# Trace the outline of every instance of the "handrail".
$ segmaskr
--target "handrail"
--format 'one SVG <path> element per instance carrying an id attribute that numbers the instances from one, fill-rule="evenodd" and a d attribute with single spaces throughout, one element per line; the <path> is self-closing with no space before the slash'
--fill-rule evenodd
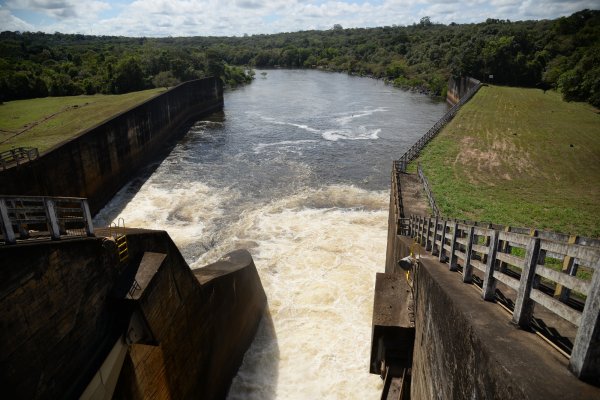
<path id="1" fill-rule="evenodd" d="M 578 327 L 569 362 L 569 368 L 580 378 L 587 378 L 598 372 L 595 368 L 599 356 L 595 346 L 594 332 L 600 329 L 600 303 L 596 300 L 600 295 L 600 248 L 597 241 L 583 238 L 584 246 L 576 239 L 560 242 L 538 235 L 538 231 L 532 230 L 527 234 L 498 229 L 491 224 L 475 225 L 437 216 L 425 217 L 412 215 L 409 220 L 410 235 L 428 251 L 438 256 L 440 262 L 447 263 L 449 270 L 456 271 L 461 264 L 463 282 L 472 283 L 474 270 L 479 270 L 483 276 L 482 293 L 483 300 L 494 301 L 496 284 L 499 280 L 517 293 L 511 322 L 523 328 L 530 328 L 535 303 L 539 304 Z M 582 311 L 574 308 L 560 296 L 548 294 L 541 290 L 540 282 L 542 278 L 566 289 L 578 291 L 586 300 Z M 586 268 L 593 273 L 590 281 L 576 277 L 577 268 L 557 271 L 544 265 L 550 258 L 558 261 L 575 263 L 579 269 Z M 512 248 L 521 248 L 515 255 L 510 252 Z"/>
<path id="2" fill-rule="evenodd" d="M 417 157 L 420 152 L 431 139 L 436 136 L 439 132 L 456 114 L 463 105 L 472 98 L 475 93 L 483 86 L 478 80 L 472 80 L 476 82 L 475 86 L 471 87 L 459 101 L 447 111 L 445 115 L 439 120 L 412 146 L 397 160 L 400 167 L 400 171 L 405 172 L 408 163 Z"/>
<path id="3" fill-rule="evenodd" d="M 394 203 L 394 212 L 397 218 L 397 234 L 408 235 L 408 220 L 405 216 L 404 209 L 401 192 L 401 187 L 400 172 L 396 161 L 394 161 L 392 171 L 392 199 Z"/>
<path id="4" fill-rule="evenodd" d="M 14 165 L 18 166 L 26 162 L 31 161 L 39 157 L 39 152 L 37 148 L 29 147 L 20 147 L 5 151 L 0 152 L 0 167 L 4 170 Z"/>
<path id="5" fill-rule="evenodd" d="M 6 196 L 0 196 L 0 244 L 16 244 L 17 240 L 46 239 L 58 240 L 64 237 L 71 237 L 94 236 L 94 230 L 90 211 L 87 199 L 74 197 Z"/>
<path id="6" fill-rule="evenodd" d="M 432 212 L 435 216 L 440 215 L 440 212 L 438 207 L 436 203 L 427 178 L 426 177 L 420 165 L 421 164 L 418 164 L 417 169 L 418 175 L 423 185 L 424 189 L 429 201 Z"/>

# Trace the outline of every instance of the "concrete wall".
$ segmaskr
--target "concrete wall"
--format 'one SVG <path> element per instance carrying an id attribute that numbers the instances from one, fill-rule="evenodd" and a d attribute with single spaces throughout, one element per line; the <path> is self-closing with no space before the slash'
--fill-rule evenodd
<path id="1" fill-rule="evenodd" d="M 140 168 L 144 166 L 162 150 L 170 140 L 182 134 L 186 123 L 209 113 L 222 109 L 223 105 L 223 91 L 221 81 L 213 78 L 186 82 L 148 101 L 80 134 L 76 137 L 51 149 L 32 162 L 0 172 L 0 194 L 27 195 L 43 195 L 88 197 L 92 213 L 96 213 Z"/>
<path id="2" fill-rule="evenodd" d="M 118 336 L 119 316 L 111 307 L 110 296 L 118 276 L 115 242 L 97 238 L 88 238 L 72 241 L 56 241 L 26 245 L 0 247 L 0 385 L 5 399 L 74 398 L 93 374 L 89 372 L 97 367 Z"/>
<path id="3" fill-rule="evenodd" d="M 135 344 L 131 346 L 121 373 L 114 399 L 186 399 L 190 398 L 223 399 L 247 349 L 253 338 L 266 305 L 266 297 L 252 259 L 246 251 L 230 253 L 218 262 L 192 272 L 166 234 L 154 234 L 128 235 L 130 249 L 137 253 L 140 249 L 167 254 L 167 258 L 158 270 L 139 300 L 139 307 L 158 345 Z"/>
<path id="4" fill-rule="evenodd" d="M 447 102 L 452 105 L 455 105 L 463 96 L 467 91 L 478 84 L 478 83 L 475 79 L 467 77 L 461 77 L 457 79 L 450 78 L 448 83 L 447 98 Z"/>
<path id="5" fill-rule="evenodd" d="M 504 310 L 494 303 L 483 301 L 481 294 L 475 287 L 465 287 L 458 273 L 450 271 L 430 255 L 424 255 L 416 276 L 415 301 L 415 343 L 412 369 L 411 400 L 450 399 L 573 399 L 597 399 L 600 395 L 600 389 L 578 380 L 568 369 L 568 360 L 533 333 L 519 329 L 508 322 Z"/>
<path id="6" fill-rule="evenodd" d="M 266 304 L 266 297 L 251 257 L 246 251 L 233 252 L 217 263 L 192 272 L 166 232 L 128 229 L 127 233 L 129 254 L 128 261 L 119 263 L 115 242 L 101 237 L 33 243 L 28 245 L 0 246 L 0 383 L 5 398 L 15 399 L 78 398 L 92 379 L 118 339 L 129 332 L 132 314 L 140 312 L 153 336 L 153 344 L 134 344 L 130 346 L 117 385 L 116 398 L 137 399 L 193 398 L 214 399 L 223 398 L 253 338 Z M 127 294 L 140 268 L 141 259 L 149 252 L 161 255 L 159 267 L 145 277 L 143 294 L 132 299 Z"/>

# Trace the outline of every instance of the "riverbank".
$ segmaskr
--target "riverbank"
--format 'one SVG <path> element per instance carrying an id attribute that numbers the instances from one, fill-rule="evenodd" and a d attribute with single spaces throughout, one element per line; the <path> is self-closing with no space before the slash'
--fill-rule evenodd
<path id="1" fill-rule="evenodd" d="M 600 213 L 600 205 L 597 201 L 600 195 L 600 116 L 593 107 L 585 103 L 568 103 L 563 101 L 558 93 L 533 89 L 486 86 L 475 96 L 423 151 L 418 159 L 431 183 L 438 206 L 444 215 L 455 218 L 484 221 L 513 226 L 525 226 L 595 237 L 600 236 L 600 224 L 597 218 Z"/>

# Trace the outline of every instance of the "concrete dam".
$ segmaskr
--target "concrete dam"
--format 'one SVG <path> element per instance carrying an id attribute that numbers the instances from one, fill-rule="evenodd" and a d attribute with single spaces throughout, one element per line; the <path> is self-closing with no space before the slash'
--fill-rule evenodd
<path id="1" fill-rule="evenodd" d="M 224 399 L 260 324 L 273 325 L 266 310 L 268 302 L 280 302 L 279 298 L 267 298 L 257 266 L 247 250 L 225 251 L 218 261 L 190 270 L 191 245 L 175 245 L 171 231 L 126 228 L 121 223 L 105 228 L 95 227 L 92 218 L 128 179 L 154 158 L 194 120 L 223 107 L 223 93 L 219 81 L 208 79 L 185 84 L 85 133 L 65 145 L 0 175 L 2 236 L 0 242 L 2 345 L 0 379 L 12 398 L 191 398 Z M 518 229 L 450 220 L 418 210 L 403 190 L 409 181 L 422 179 L 405 173 L 403 167 L 419 150 L 411 147 L 410 154 L 393 164 L 385 272 L 375 274 L 374 296 L 352 303 L 372 310 L 371 351 L 360 370 L 381 381 L 381 398 L 398 399 L 597 398 L 598 358 L 598 273 L 591 282 L 577 283 L 572 276 L 554 277 L 565 286 L 586 294 L 588 300 L 573 312 L 542 297 L 534 278 L 544 272 L 541 252 L 563 257 L 564 262 L 594 268 L 598 266 L 597 242 L 584 238 L 570 239 L 543 232 L 524 232 Z M 534 333 L 528 325 L 534 301 L 536 313 L 544 307 L 571 321 L 573 347 L 568 357 Z M 508 293 L 502 285 L 513 288 L 516 297 L 508 311 L 496 304 L 495 289 Z M 311 132 L 316 128 L 297 122 L 301 131 L 318 134 L 334 143 L 343 139 L 346 131 Z M 71 184 L 53 191 L 53 182 L 60 178 L 43 173 L 59 165 L 58 173 L 72 174 Z M 504 264 L 524 266 L 529 258 L 538 260 L 519 276 L 501 273 Z M 472 83 L 468 80 L 456 86 L 453 102 L 460 101 Z M 520 261 L 504 251 L 509 246 L 530 249 Z M 335 120 L 342 126 L 355 115 L 338 115 Z M 377 133 L 359 130 L 365 141 L 377 137 Z M 339 196 L 339 192 L 328 190 L 318 196 Z M 365 195 L 360 190 L 350 190 L 351 197 Z M 342 398 L 330 387 L 329 398 Z M 69 171 L 80 164 L 89 171 Z M 429 132 L 421 142 L 429 141 L 436 133 Z M 323 208 L 322 197 L 310 199 Z M 253 153 L 262 155 L 263 147 L 256 146 Z M 366 108 L 365 113 L 384 111 Z M 361 213 L 354 223 L 366 218 Z"/>

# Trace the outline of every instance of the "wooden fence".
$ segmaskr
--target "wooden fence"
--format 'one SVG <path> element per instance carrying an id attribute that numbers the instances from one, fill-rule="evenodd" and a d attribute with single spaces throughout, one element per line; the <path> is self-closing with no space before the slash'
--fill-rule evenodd
<path id="1" fill-rule="evenodd" d="M 469 89 L 461 99 L 431 128 L 410 148 L 399 158 L 398 163 L 400 171 L 406 171 L 406 168 L 409 162 L 416 158 L 420 152 L 430 140 L 434 138 L 439 132 L 456 114 L 463 105 L 472 98 L 475 93 L 479 90 L 482 85 L 478 80 L 476 85 Z"/>
<path id="2" fill-rule="evenodd" d="M 521 229 L 489 224 L 476 224 L 433 216 L 427 218 L 420 216 L 410 216 L 408 234 L 434 255 L 438 256 L 440 262 L 447 263 L 450 270 L 456 271 L 459 264 L 462 268 L 462 281 L 468 283 L 473 280 L 473 270 L 479 270 L 483 277 L 482 298 L 494 302 L 497 282 L 501 282 L 517 292 L 511 321 L 523 328 L 528 328 L 531 324 L 534 307 L 536 303 L 577 326 L 577 332 L 570 358 L 570 369 L 579 377 L 585 379 L 599 374 L 597 368 L 600 357 L 600 349 L 597 344 L 600 321 L 600 242 L 594 239 L 570 237 L 566 235 L 532 230 L 526 233 Z M 573 291 L 585 303 L 582 311 L 573 308 L 566 300 Z M 552 294 L 541 290 L 541 280 L 556 288 Z M 576 272 L 585 269 L 592 277 L 588 280 L 577 277 Z M 545 265 L 550 262 L 563 266 L 558 271 Z"/>

